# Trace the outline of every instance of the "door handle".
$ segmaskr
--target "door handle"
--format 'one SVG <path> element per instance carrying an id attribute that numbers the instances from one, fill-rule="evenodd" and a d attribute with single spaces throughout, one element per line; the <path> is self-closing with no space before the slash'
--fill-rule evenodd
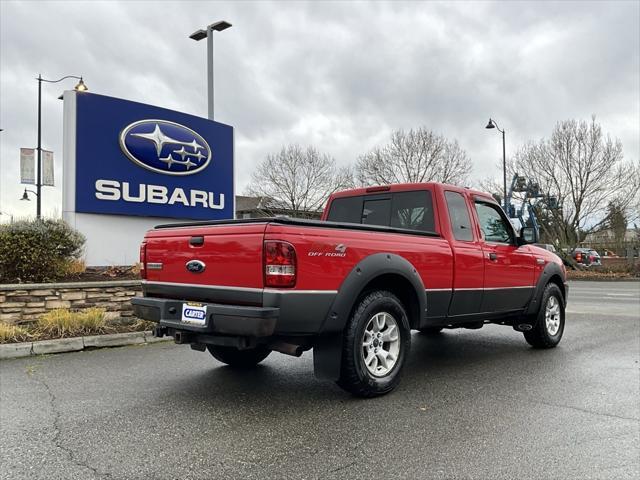
<path id="1" fill-rule="evenodd" d="M 496 253 L 494 252 L 492 252 L 488 254 L 488 256 L 489 260 L 493 261 L 497 261 L 498 257 Z"/>
<path id="2" fill-rule="evenodd" d="M 189 244 L 192 246 L 202 246 L 204 243 L 204 236 L 192 236 L 189 241 Z"/>

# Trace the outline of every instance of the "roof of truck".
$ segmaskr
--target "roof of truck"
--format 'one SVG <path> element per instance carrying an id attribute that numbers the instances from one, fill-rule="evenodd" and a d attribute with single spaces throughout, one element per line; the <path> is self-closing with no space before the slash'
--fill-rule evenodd
<path id="1" fill-rule="evenodd" d="M 422 183 L 411 183 L 384 185 L 368 187 L 364 187 L 336 192 L 330 196 L 336 198 L 361 195 L 366 195 L 378 193 L 416 190 L 423 189 L 427 187 L 433 187 L 456 191 L 465 192 L 476 195 L 495 200 L 491 194 L 466 187 L 462 187 L 438 182 L 426 182 Z"/>

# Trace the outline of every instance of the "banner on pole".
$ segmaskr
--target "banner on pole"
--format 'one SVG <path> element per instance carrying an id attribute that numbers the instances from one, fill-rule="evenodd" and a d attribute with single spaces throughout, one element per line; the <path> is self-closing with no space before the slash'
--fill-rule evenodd
<path id="1" fill-rule="evenodd" d="M 42 186 L 54 186 L 54 159 L 53 152 L 51 151 L 42 150 Z"/>
<path id="2" fill-rule="evenodd" d="M 20 183 L 25 184 L 35 184 L 35 149 L 31 148 L 20 148 Z"/>

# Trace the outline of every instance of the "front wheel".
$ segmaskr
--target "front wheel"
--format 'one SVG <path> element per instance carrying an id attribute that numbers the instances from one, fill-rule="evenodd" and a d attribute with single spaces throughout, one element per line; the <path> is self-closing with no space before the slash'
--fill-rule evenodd
<path id="1" fill-rule="evenodd" d="M 563 335 L 565 322 L 565 314 L 564 301 L 562 293 L 556 284 L 550 283 L 545 288 L 534 328 L 531 330 L 523 332 L 525 338 L 528 343 L 535 348 L 552 348 L 558 345 Z"/>
<path id="2" fill-rule="evenodd" d="M 389 291 L 373 291 L 361 299 L 346 327 L 342 351 L 341 374 L 337 382 L 340 387 L 355 395 L 363 397 L 372 397 L 386 394 L 395 388 L 399 381 L 402 368 L 409 352 L 411 340 L 409 323 L 404 306 L 396 296 Z"/>
<path id="3" fill-rule="evenodd" d="M 266 358 L 272 351 L 263 346 L 258 346 L 254 348 L 242 350 L 232 347 L 213 345 L 207 345 L 207 349 L 214 358 L 221 362 L 233 367 L 242 368 L 249 368 L 255 366 Z"/>

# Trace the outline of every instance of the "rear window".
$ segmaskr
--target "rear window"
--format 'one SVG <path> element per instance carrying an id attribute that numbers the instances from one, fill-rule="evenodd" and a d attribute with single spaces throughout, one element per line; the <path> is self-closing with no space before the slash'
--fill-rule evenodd
<path id="1" fill-rule="evenodd" d="M 327 220 L 337 222 L 359 223 L 373 225 L 390 226 L 395 228 L 416 230 L 430 232 L 435 232 L 435 222 L 431 192 L 424 190 L 419 191 L 399 192 L 391 194 L 337 198 L 332 201 Z"/>
<path id="2" fill-rule="evenodd" d="M 400 192 L 393 194 L 392 204 L 391 225 L 392 227 L 434 232 L 435 228 L 434 214 L 431 195 L 430 191 L 415 191 L 413 192 Z"/>
<path id="3" fill-rule="evenodd" d="M 390 198 L 385 198 L 381 199 L 365 199 L 361 217 L 361 223 L 364 224 L 374 225 L 389 226 L 390 222 L 391 201 Z"/>
<path id="4" fill-rule="evenodd" d="M 355 197 L 347 197 L 334 199 L 331 204 L 330 210 L 328 216 L 328 220 L 335 222 L 357 223 L 361 223 L 361 219 L 363 206 L 363 196 L 357 196 Z"/>

